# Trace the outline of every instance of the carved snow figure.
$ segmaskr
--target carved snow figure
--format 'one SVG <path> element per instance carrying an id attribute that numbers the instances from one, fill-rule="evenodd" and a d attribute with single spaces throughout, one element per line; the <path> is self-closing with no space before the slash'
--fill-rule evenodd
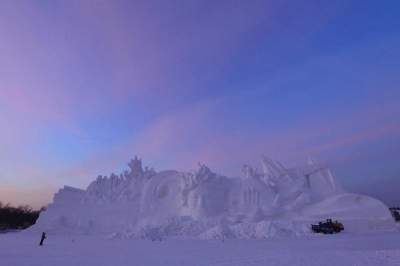
<path id="1" fill-rule="evenodd" d="M 180 215 L 181 207 L 181 201 L 180 174 L 176 171 L 164 171 L 155 175 L 143 185 L 140 203 L 140 215 L 148 222 L 157 222 L 158 219 L 166 219 L 178 216 Z"/>
<path id="2" fill-rule="evenodd" d="M 136 155 L 135 158 L 128 163 L 128 165 L 131 171 L 129 176 L 134 177 L 139 177 L 143 175 L 142 161 Z"/>
<path id="3" fill-rule="evenodd" d="M 229 209 L 231 214 L 247 215 L 256 211 L 256 210 L 265 211 L 266 213 L 270 213 L 273 207 L 273 202 L 275 195 L 275 191 L 261 180 L 258 175 L 254 175 L 247 178 L 234 180 L 232 188 L 230 191 L 229 200 Z"/>
<path id="4" fill-rule="evenodd" d="M 184 177 L 184 188 L 182 192 L 184 210 L 184 214 L 189 215 L 195 218 L 207 217 L 211 217 L 227 213 L 228 209 L 228 197 L 230 185 L 230 181 L 225 178 L 218 176 L 210 170 L 206 165 L 199 164 L 199 170 L 195 173 Z"/>
<path id="5" fill-rule="evenodd" d="M 332 173 L 327 167 L 311 161 L 305 166 L 293 168 L 286 168 L 281 163 L 262 157 L 262 172 L 248 165 L 243 166 L 243 177 L 231 178 L 219 175 L 213 172 L 204 164 L 200 164 L 197 171 L 189 173 L 170 170 L 157 172 L 150 168 L 142 166 L 142 161 L 136 157 L 127 164 L 129 168 L 120 175 L 100 176 L 84 190 L 69 187 L 65 187 L 55 194 L 54 201 L 45 212 L 41 213 L 37 223 L 30 229 L 58 233 L 110 234 L 129 237 L 139 237 L 153 234 L 144 234 L 148 228 L 155 228 L 164 236 L 183 236 L 205 238 L 213 238 L 217 236 L 236 238 L 263 238 L 281 235 L 296 235 L 310 233 L 309 225 L 319 220 L 329 218 L 342 220 L 348 232 L 359 228 L 372 228 L 376 230 L 394 228 L 394 223 L 390 213 L 384 204 L 374 199 L 364 196 L 345 193 L 337 183 Z"/>

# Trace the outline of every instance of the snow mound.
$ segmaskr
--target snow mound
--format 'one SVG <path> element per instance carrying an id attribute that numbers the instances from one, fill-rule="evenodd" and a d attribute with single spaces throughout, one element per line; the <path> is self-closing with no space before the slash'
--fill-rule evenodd
<path id="1" fill-rule="evenodd" d="M 339 219 L 376 219 L 393 220 L 387 207 L 381 202 L 373 198 L 367 196 L 347 193 L 336 195 L 328 198 L 320 202 L 314 204 L 310 206 L 305 207 L 303 211 L 303 215 L 314 217 L 323 217 L 330 216 Z"/>
<path id="2" fill-rule="evenodd" d="M 355 194 L 345 193 L 330 197 L 322 201 L 306 207 L 302 211 L 302 216 L 318 220 L 328 217 L 345 222 L 345 231 L 356 231 L 354 232 L 381 229 L 392 230 L 395 226 L 394 221 L 387 207 L 381 202 L 371 197 Z"/>
<path id="3" fill-rule="evenodd" d="M 372 230 L 387 230 L 395 227 L 387 207 L 377 200 L 365 196 L 345 193 L 327 167 L 310 161 L 307 165 L 295 168 L 287 168 L 280 163 L 264 157 L 262 161 L 262 170 L 247 165 L 243 166 L 243 176 L 231 178 L 214 173 L 207 166 L 200 164 L 198 170 L 193 172 L 180 172 L 172 170 L 159 172 L 147 167 L 143 168 L 141 160 L 136 157 L 128 163 L 129 169 L 119 175 L 100 176 L 84 190 L 69 187 L 65 187 L 58 192 L 48 210 L 41 214 L 37 223 L 31 230 L 37 230 L 60 234 L 64 233 L 95 234 L 106 235 L 110 238 L 144 238 L 159 240 L 167 237 L 184 238 L 217 239 L 242 238 L 246 239 L 304 235 L 310 233 L 310 224 L 326 218 L 338 219 L 344 222 L 346 231 Z"/>

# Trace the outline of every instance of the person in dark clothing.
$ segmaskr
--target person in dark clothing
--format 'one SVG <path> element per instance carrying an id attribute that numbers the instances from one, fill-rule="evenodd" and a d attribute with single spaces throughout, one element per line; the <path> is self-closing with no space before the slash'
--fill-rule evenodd
<path id="1" fill-rule="evenodd" d="M 42 232 L 41 241 L 40 242 L 40 246 L 42 246 L 44 241 L 45 238 L 46 240 L 46 233 L 44 232 Z"/>

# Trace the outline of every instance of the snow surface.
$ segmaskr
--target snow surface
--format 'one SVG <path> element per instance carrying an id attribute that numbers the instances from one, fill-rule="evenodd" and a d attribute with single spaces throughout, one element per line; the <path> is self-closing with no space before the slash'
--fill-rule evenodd
<path id="1" fill-rule="evenodd" d="M 247 165 L 243 166 L 243 176 L 234 178 L 224 177 L 213 172 L 206 166 L 200 164 L 197 171 L 187 173 L 171 170 L 157 172 L 147 167 L 143 169 L 141 160 L 136 158 L 128 164 L 129 169 L 118 176 L 112 173 L 109 177 L 100 176 L 84 190 L 66 186 L 57 193 L 47 211 L 41 214 L 37 223 L 29 230 L 33 232 L 45 231 L 52 234 L 76 234 L 105 236 L 112 239 L 119 238 L 136 238 L 159 239 L 171 238 L 200 239 L 261 239 L 278 237 L 310 235 L 310 224 L 329 218 L 340 220 L 344 225 L 346 232 L 395 231 L 396 227 L 388 208 L 378 200 L 365 196 L 346 193 L 337 182 L 332 173 L 328 168 L 310 161 L 307 165 L 295 168 L 287 168 L 279 163 L 267 158 L 262 158 L 262 171 Z"/>
<path id="2" fill-rule="evenodd" d="M 178 240 L 170 239 L 159 241 L 128 239 L 105 239 L 98 236 L 70 235 L 57 235 L 49 234 L 42 247 L 38 245 L 40 238 L 40 233 L 23 233 L 16 233 L 0 234 L 0 265 L 9 266 L 111 266 L 209 266 L 249 266 L 266 265 L 311 266 L 354 265 L 367 266 L 378 265 L 383 266 L 400 265 L 400 233 L 384 233 L 380 232 L 357 234 L 343 233 L 335 235 L 319 235 L 260 240 L 242 240 L 238 239 L 219 241 L 221 240 Z"/>

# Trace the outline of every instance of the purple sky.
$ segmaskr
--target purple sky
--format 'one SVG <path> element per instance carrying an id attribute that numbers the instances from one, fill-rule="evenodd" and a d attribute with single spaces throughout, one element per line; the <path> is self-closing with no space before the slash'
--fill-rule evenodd
<path id="1" fill-rule="evenodd" d="M 200 160 L 221 174 L 237 175 L 243 163 L 257 164 L 260 155 L 264 154 L 290 165 L 302 163 L 309 157 L 329 163 L 347 190 L 373 195 L 392 205 L 400 205 L 400 195 L 395 188 L 400 186 L 400 21 L 397 16 L 400 5 L 398 1 L 217 1 L 19 1 L 5 0 L 0 2 L 0 200 L 17 205 L 27 203 L 36 207 L 50 202 L 53 193 L 64 184 L 84 188 L 98 175 L 121 171 L 128 160 L 136 154 L 144 159 L 144 163 L 157 169 L 192 170 Z"/>

